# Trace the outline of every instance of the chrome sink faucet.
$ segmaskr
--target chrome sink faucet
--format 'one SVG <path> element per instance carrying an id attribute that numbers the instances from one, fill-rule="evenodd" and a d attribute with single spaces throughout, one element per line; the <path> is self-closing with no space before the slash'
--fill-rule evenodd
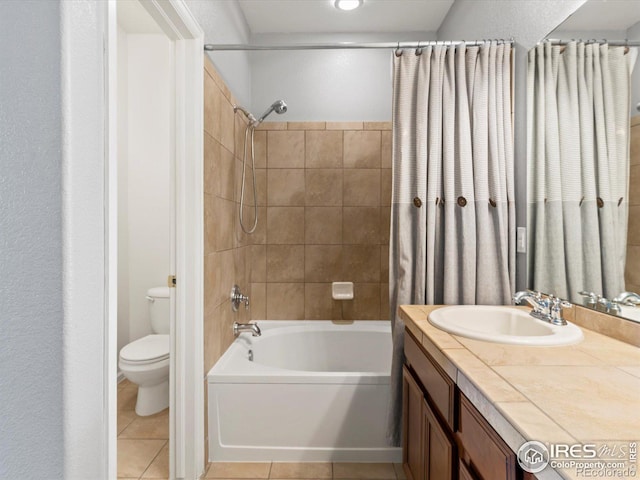
<path id="1" fill-rule="evenodd" d="M 513 301 L 515 305 L 520 305 L 523 301 L 527 301 L 532 308 L 533 308 L 532 315 L 536 317 L 543 314 L 548 313 L 548 306 L 543 298 L 541 292 L 535 292 L 526 290 L 517 292 L 513 297 Z M 537 315 L 533 315 L 534 312 Z"/>
<path id="2" fill-rule="evenodd" d="M 234 322 L 233 327 L 233 331 L 235 338 L 243 332 L 251 332 L 252 336 L 256 337 L 261 336 L 261 331 L 259 327 L 256 323 L 241 324 L 237 322 Z"/>
<path id="3" fill-rule="evenodd" d="M 563 316 L 563 309 L 572 307 L 572 304 L 559 298 L 550 295 L 545 297 L 541 292 L 525 291 L 519 291 L 513 297 L 513 302 L 517 305 L 526 300 L 534 309 L 529 313 L 534 318 L 556 325 L 566 325 L 567 323 Z"/>

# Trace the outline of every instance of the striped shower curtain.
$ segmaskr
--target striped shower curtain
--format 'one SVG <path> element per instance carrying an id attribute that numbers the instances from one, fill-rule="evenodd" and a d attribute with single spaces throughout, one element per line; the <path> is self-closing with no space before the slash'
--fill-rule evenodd
<path id="1" fill-rule="evenodd" d="M 511 85 L 511 46 L 493 42 L 478 46 L 429 46 L 416 51 L 406 50 L 394 57 L 393 102 L 393 179 L 390 247 L 390 303 L 394 345 L 391 382 L 392 394 L 388 428 L 388 441 L 393 445 L 399 445 L 401 434 L 402 374 L 404 326 L 397 314 L 397 307 L 402 304 L 509 304 L 515 285 L 515 222 Z"/>

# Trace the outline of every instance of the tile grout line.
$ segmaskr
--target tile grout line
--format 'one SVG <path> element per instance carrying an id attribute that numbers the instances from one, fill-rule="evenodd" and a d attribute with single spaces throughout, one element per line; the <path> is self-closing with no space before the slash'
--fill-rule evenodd
<path id="1" fill-rule="evenodd" d="M 166 445 L 168 444 L 169 440 L 168 441 L 167 439 L 158 452 L 152 459 L 140 476 L 139 479 L 141 479 L 145 476 L 144 475 L 146 472 L 158 457 Z"/>

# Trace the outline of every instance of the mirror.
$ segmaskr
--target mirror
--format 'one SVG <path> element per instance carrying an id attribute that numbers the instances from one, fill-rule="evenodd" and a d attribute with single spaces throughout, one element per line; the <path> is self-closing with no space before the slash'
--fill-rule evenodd
<path id="1" fill-rule="evenodd" d="M 634 302 L 635 297 L 620 297 L 626 290 L 640 294 L 640 109 L 640 66 L 636 60 L 640 44 L 640 12 L 636 2 L 588 0 L 580 9 L 548 35 L 547 39 L 570 41 L 565 45 L 542 44 L 529 51 L 527 87 L 528 288 L 555 295 L 583 305 L 640 322 L 640 306 L 623 305 Z M 632 48 L 617 45 L 626 41 Z"/>

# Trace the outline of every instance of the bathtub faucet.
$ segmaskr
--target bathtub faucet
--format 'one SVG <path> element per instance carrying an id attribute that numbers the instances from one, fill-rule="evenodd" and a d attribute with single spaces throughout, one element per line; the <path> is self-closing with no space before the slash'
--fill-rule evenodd
<path id="1" fill-rule="evenodd" d="M 241 332 L 251 332 L 252 336 L 256 337 L 261 336 L 261 331 L 259 327 L 256 323 L 241 324 L 237 322 L 234 322 L 233 327 L 234 336 L 238 336 Z"/>

